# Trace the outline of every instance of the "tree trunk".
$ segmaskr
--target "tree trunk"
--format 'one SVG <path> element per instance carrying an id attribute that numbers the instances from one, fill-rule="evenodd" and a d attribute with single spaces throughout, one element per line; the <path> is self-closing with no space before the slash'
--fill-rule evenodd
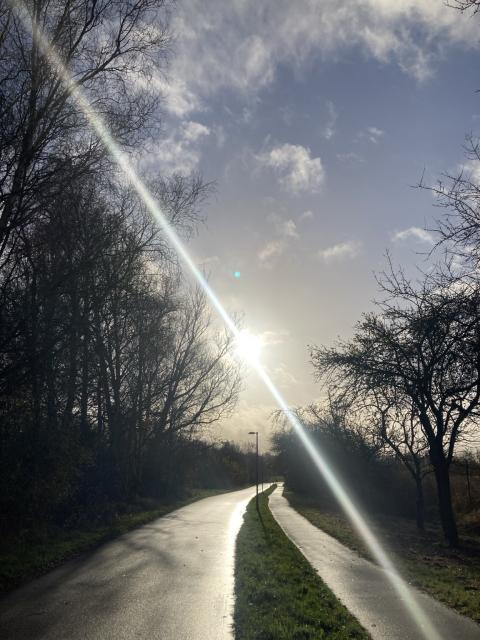
<path id="1" fill-rule="evenodd" d="M 452 503 L 451 490 L 448 464 L 444 457 L 442 451 L 441 459 L 432 460 L 433 463 L 438 495 L 440 517 L 444 535 L 450 547 L 459 547 L 459 539 L 455 516 Z"/>
<path id="2" fill-rule="evenodd" d="M 423 483 L 421 477 L 417 477 L 416 480 L 416 525 L 419 530 L 424 531 L 425 527 L 424 506 L 424 502 Z"/>

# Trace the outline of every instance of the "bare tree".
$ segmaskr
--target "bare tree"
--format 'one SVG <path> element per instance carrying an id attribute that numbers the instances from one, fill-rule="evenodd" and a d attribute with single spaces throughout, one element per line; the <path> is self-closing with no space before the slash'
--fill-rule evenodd
<path id="1" fill-rule="evenodd" d="M 196 289 L 180 303 L 171 321 L 172 345 L 169 351 L 162 376 L 157 379 L 151 390 L 149 415 L 151 423 L 150 436 L 155 450 L 163 449 L 169 452 L 165 465 L 164 476 L 168 485 L 171 485 L 175 472 L 175 443 L 181 443 L 181 438 L 204 435 L 209 427 L 231 412 L 236 403 L 241 385 L 240 366 L 233 356 L 233 338 L 229 333 L 213 331 L 211 315 L 207 310 L 205 297 L 202 291 Z"/>
<path id="2" fill-rule="evenodd" d="M 393 452 L 395 456 L 405 467 L 409 473 L 415 485 L 416 493 L 416 523 L 419 530 L 424 530 L 425 524 L 425 509 L 423 483 L 425 476 L 432 471 L 428 456 L 429 447 L 414 405 L 394 390 L 377 388 L 373 390 L 368 399 L 362 398 L 361 403 L 361 411 L 364 423 L 370 424 L 369 430 L 373 439 L 381 442 L 386 450 Z"/>
<path id="3" fill-rule="evenodd" d="M 472 11 L 473 16 L 480 11 L 480 0 L 451 0 L 450 2 L 446 2 L 446 5 L 451 8 L 458 10 L 462 13 L 469 11 Z"/>
<path id="4" fill-rule="evenodd" d="M 86 125 L 84 116 L 69 99 L 71 91 L 45 56 L 39 36 L 41 29 L 72 75 L 72 82 L 86 91 L 95 109 L 102 114 L 115 138 L 125 146 L 132 147 L 150 133 L 157 97 L 149 89 L 148 81 L 153 65 L 166 53 L 169 41 L 168 24 L 169 0 L 61 0 L 28 0 L 22 9 L 3 6 L 0 12 L 0 150 L 0 266 L 18 241 L 18 232 L 40 214 L 43 201 L 62 189 L 64 184 L 108 161 L 105 150 Z"/>
<path id="5" fill-rule="evenodd" d="M 480 320 L 478 292 L 459 290 L 447 287 L 438 288 L 437 283 L 425 282 L 422 287 L 414 287 L 405 278 L 399 277 L 384 284 L 389 296 L 386 302 L 380 304 L 380 313 L 367 313 L 357 327 L 353 339 L 331 348 L 315 347 L 311 349 L 312 363 L 319 377 L 325 377 L 343 393 L 367 394 L 386 388 L 404 397 L 407 402 L 412 404 L 428 443 L 429 453 L 437 484 L 440 514 L 445 537 L 452 546 L 458 546 L 458 534 L 451 498 L 449 470 L 456 444 L 463 433 L 475 424 L 480 398 Z"/>

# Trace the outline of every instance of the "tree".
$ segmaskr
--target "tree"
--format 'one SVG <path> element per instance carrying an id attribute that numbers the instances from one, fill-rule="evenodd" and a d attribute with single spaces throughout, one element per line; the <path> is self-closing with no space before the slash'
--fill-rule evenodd
<path id="1" fill-rule="evenodd" d="M 415 287 L 400 275 L 391 278 L 384 286 L 389 295 L 386 301 L 380 304 L 380 312 L 367 314 L 357 326 L 354 338 L 332 348 L 316 347 L 311 348 L 312 363 L 318 376 L 325 377 L 343 393 L 370 394 L 379 389 L 387 389 L 402 396 L 414 409 L 428 443 L 429 455 L 434 471 L 438 493 L 440 515 L 444 534 L 450 545 L 457 546 L 459 541 L 455 517 L 452 506 L 449 471 L 456 444 L 464 432 L 475 425 L 480 397 L 480 296 L 478 290 L 439 287 L 437 282 L 425 281 L 421 287 Z"/>
<path id="2" fill-rule="evenodd" d="M 416 523 L 419 530 L 424 530 L 425 520 L 425 508 L 423 482 L 426 475 L 432 470 L 428 460 L 428 442 L 423 431 L 414 405 L 407 399 L 395 390 L 377 388 L 373 390 L 368 398 L 362 397 L 360 401 L 360 411 L 364 422 L 370 423 L 369 431 L 374 441 L 380 441 L 386 449 L 392 451 L 405 467 L 414 481 L 416 493 Z"/>
<path id="3" fill-rule="evenodd" d="M 173 328 L 173 342 L 167 358 L 165 371 L 152 395 L 151 413 L 152 419 L 152 452 L 163 448 L 167 453 L 165 473 L 167 486 L 171 486 L 175 473 L 175 443 L 180 441 L 178 435 L 184 437 L 198 435 L 231 411 L 236 403 L 241 384 L 240 367 L 233 357 L 234 340 L 232 335 L 226 332 L 217 333 L 213 330 L 211 315 L 207 312 L 205 294 L 197 288 L 181 303 L 171 320 Z"/>
<path id="4" fill-rule="evenodd" d="M 151 133 L 152 120 L 157 104 L 157 97 L 148 87 L 152 69 L 166 53 L 169 41 L 168 22 L 169 0 L 160 0 L 28 0 L 24 9 L 3 6 L 0 10 L 0 119 L 2 123 L 0 130 L 0 267 L 6 261 L 19 240 L 19 233 L 41 213 L 43 201 L 62 191 L 66 184 L 95 169 L 105 168 L 109 161 L 105 149 L 86 125 L 84 116 L 70 99 L 70 91 L 44 54 L 39 35 L 42 30 L 70 72 L 74 83 L 84 89 L 96 110 L 101 113 L 115 139 L 127 148 L 132 148 Z"/>
<path id="5" fill-rule="evenodd" d="M 123 184 L 115 166 L 71 96 L 71 88 L 45 53 L 42 31 L 72 75 L 125 153 L 143 151 L 158 130 L 158 97 L 148 78 L 167 54 L 170 0 L 29 0 L 13 9 L 0 6 L 0 467 L 2 526 L 13 529 L 28 525 L 33 512 L 41 522 L 64 521 L 78 510 L 87 512 L 97 504 L 130 499 L 147 490 L 146 477 L 152 465 L 170 480 L 184 481 L 188 473 L 175 474 L 180 454 L 201 455 L 202 448 L 191 443 L 235 405 L 240 380 L 238 367 L 231 356 L 232 338 L 214 330 L 201 292 L 191 293 L 183 282 L 173 250 L 133 190 Z M 144 182 L 170 222 L 185 239 L 191 235 L 201 219 L 200 206 L 211 188 L 198 175 L 161 177 L 151 172 Z M 161 485 L 153 492 L 161 495 Z"/>

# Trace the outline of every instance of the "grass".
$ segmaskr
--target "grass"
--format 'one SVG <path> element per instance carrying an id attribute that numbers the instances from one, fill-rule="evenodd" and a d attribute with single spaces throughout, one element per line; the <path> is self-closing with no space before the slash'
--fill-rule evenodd
<path id="1" fill-rule="evenodd" d="M 460 526 L 460 531 L 463 543 L 460 550 L 449 549 L 443 541 L 441 530 L 438 525 L 428 524 L 424 533 L 418 531 L 414 522 L 405 518 L 391 517 L 377 517 L 370 520 L 374 532 L 384 544 L 403 577 L 409 582 L 475 621 L 480 622 L 480 536 L 474 529 Z M 286 491 L 285 495 L 292 506 L 315 525 L 365 557 L 372 559 L 368 551 L 346 517 L 341 513 L 319 507 L 316 503 Z"/>
<path id="2" fill-rule="evenodd" d="M 274 488 L 259 497 L 259 512 L 257 512 L 254 498 L 249 504 L 237 539 L 235 571 L 235 583 L 236 601 L 234 619 L 236 640 L 296 640 L 319 639 L 339 640 L 368 639 L 369 635 L 326 586 L 294 544 L 290 542 L 272 516 L 268 507 L 268 495 Z"/>
<path id="3" fill-rule="evenodd" d="M 128 511 L 118 516 L 109 524 L 82 527 L 69 529 L 51 528 L 13 540 L 3 541 L 0 546 L 0 593 L 5 593 L 33 578 L 41 575 L 69 560 L 150 521 L 197 500 L 225 492 L 220 490 L 195 490 L 185 499 L 165 504 L 150 500 L 141 500 L 138 504 L 127 505 Z"/>

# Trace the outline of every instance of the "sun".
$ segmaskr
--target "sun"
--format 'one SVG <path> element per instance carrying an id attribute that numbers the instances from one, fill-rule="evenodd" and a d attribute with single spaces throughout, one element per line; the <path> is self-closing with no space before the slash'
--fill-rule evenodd
<path id="1" fill-rule="evenodd" d="M 259 361 L 263 345 L 261 338 L 251 333 L 248 329 L 240 331 L 236 339 L 236 347 L 235 352 L 240 359 L 250 364 L 255 365 L 259 363 Z"/>

